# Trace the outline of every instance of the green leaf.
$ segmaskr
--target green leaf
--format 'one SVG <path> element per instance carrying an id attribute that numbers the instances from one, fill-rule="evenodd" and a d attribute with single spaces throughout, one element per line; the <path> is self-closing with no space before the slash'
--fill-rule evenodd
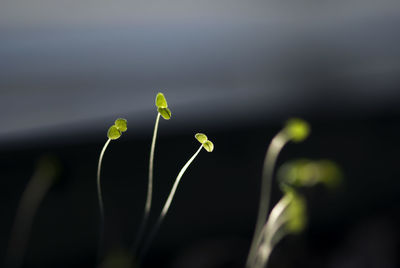
<path id="1" fill-rule="evenodd" d="M 109 139 L 114 140 L 118 139 L 121 135 L 121 133 L 115 125 L 114 125 L 110 127 L 108 131 L 107 135 Z"/>
<path id="2" fill-rule="evenodd" d="M 195 136 L 196 139 L 202 144 L 204 144 L 208 139 L 206 135 L 201 133 L 197 133 Z"/>
<path id="3" fill-rule="evenodd" d="M 285 126 L 284 130 L 290 139 L 295 142 L 300 142 L 306 139 L 308 136 L 310 132 L 310 127 L 308 123 L 305 120 L 297 118 L 293 118 L 293 119 L 288 120 Z"/>
<path id="4" fill-rule="evenodd" d="M 164 119 L 169 120 L 171 117 L 171 110 L 170 112 L 169 108 L 158 108 L 158 111 Z"/>
<path id="5" fill-rule="evenodd" d="M 125 132 L 127 129 L 127 120 L 122 118 L 118 118 L 115 122 L 115 125 L 118 130 L 122 132 Z"/>
<path id="6" fill-rule="evenodd" d="M 203 145 L 204 149 L 208 152 L 212 152 L 214 150 L 214 146 L 212 142 L 208 140 L 204 142 Z"/>
<path id="7" fill-rule="evenodd" d="M 167 102 L 163 94 L 162 93 L 158 93 L 156 97 L 156 99 L 155 103 L 158 108 L 167 108 L 168 106 Z"/>

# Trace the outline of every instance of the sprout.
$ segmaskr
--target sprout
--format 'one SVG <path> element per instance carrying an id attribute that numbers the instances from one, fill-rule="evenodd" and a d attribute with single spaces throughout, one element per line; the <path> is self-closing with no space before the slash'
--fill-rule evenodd
<path id="1" fill-rule="evenodd" d="M 342 178 L 342 173 L 338 165 L 333 162 L 329 160 L 325 160 L 313 161 L 306 159 L 302 159 L 294 161 L 285 164 L 279 169 L 278 174 L 278 178 L 281 184 L 281 188 L 290 187 L 307 187 L 312 186 L 316 184 L 321 183 L 331 188 L 336 187 L 340 182 Z"/>
<path id="2" fill-rule="evenodd" d="M 100 214 L 100 236 L 98 252 L 98 257 L 100 257 L 101 250 L 103 241 L 104 217 L 104 211 L 102 195 L 100 179 L 102 159 L 103 159 L 104 153 L 110 142 L 117 139 L 121 136 L 121 133 L 126 131 L 127 129 L 127 120 L 120 118 L 115 121 L 115 124 L 111 126 L 108 130 L 107 135 L 108 139 L 104 145 L 101 151 L 98 163 L 97 174 L 97 191 L 99 204 Z"/>
<path id="3" fill-rule="evenodd" d="M 294 142 L 300 142 L 306 139 L 309 135 L 310 131 L 310 127 L 308 123 L 302 119 L 297 118 L 293 118 L 289 120 L 288 120 L 285 126 L 284 130 L 290 139 Z"/>
<path id="4" fill-rule="evenodd" d="M 51 156 L 42 156 L 37 163 L 35 170 L 24 191 L 19 202 L 14 222 L 11 231 L 10 239 L 6 254 L 5 267 L 22 267 L 27 246 L 33 223 L 34 218 L 44 198 L 49 191 L 51 187 L 56 181 L 60 172 L 60 165 L 57 159 Z"/>
<path id="5" fill-rule="evenodd" d="M 305 159 L 300 159 L 283 165 L 280 169 L 278 173 L 280 184 L 284 194 L 280 201 L 275 205 L 270 214 L 266 223 L 263 227 L 259 237 L 256 242 L 256 253 L 249 266 L 253 268 L 261 268 L 265 267 L 272 251 L 275 246 L 285 235 L 292 234 L 297 234 L 303 231 L 307 222 L 307 212 L 306 201 L 304 197 L 296 191 L 296 187 L 308 187 L 313 186 L 318 183 L 322 183 L 330 187 L 337 186 L 341 179 L 341 172 L 338 166 L 331 161 L 327 160 L 313 161 Z"/>
<path id="6" fill-rule="evenodd" d="M 158 93 L 156 97 L 155 104 L 156 104 L 159 115 L 161 115 L 164 119 L 169 120 L 171 117 L 171 112 L 169 108 L 166 100 L 163 94 L 164 93 Z"/>
<path id="7" fill-rule="evenodd" d="M 148 181 L 148 185 L 146 201 L 144 211 L 144 215 L 136 238 L 132 247 L 133 254 L 136 254 L 137 248 L 139 244 L 142 239 L 144 231 L 146 227 L 151 208 L 152 202 L 153 177 L 154 157 L 155 147 L 158 128 L 160 116 L 167 120 L 171 119 L 171 112 L 168 108 L 167 101 L 162 93 L 158 93 L 155 100 L 155 104 L 157 107 L 157 111 L 158 111 L 154 128 L 151 146 L 150 151 L 149 168 Z"/>
<path id="8" fill-rule="evenodd" d="M 210 141 L 206 140 L 199 148 L 183 167 L 178 174 L 168 197 L 157 222 L 153 228 L 143 248 L 141 256 L 145 254 L 160 226 L 168 211 L 171 204 L 179 183 L 180 182 L 183 175 L 189 166 L 197 156 L 200 152 L 202 148 L 206 149 L 207 151 L 211 152 L 213 147 L 212 143 Z M 207 137 L 203 134 L 199 133 L 195 135 L 195 137 L 198 141 L 200 136 L 200 140 L 204 141 L 203 137 Z M 207 149 L 203 144 L 207 143 L 207 145 L 205 145 L 212 149 L 211 150 Z"/>
<path id="9" fill-rule="evenodd" d="M 254 263 L 257 247 L 257 241 L 258 241 L 264 224 L 268 214 L 269 207 L 271 186 L 272 182 L 275 165 L 280 152 L 289 141 L 299 142 L 303 140 L 308 136 L 310 129 L 308 123 L 301 119 L 295 118 L 288 120 L 285 126 L 272 140 L 267 150 L 264 161 L 261 186 L 261 193 L 255 230 L 246 264 L 246 267 L 250 267 L 251 263 Z"/>
<path id="10" fill-rule="evenodd" d="M 197 133 L 195 136 L 195 137 L 202 145 L 204 149 L 208 152 L 212 152 L 214 148 L 214 146 L 212 142 L 208 140 L 207 136 L 206 135 L 201 133 Z"/>
<path id="11" fill-rule="evenodd" d="M 254 257 L 248 267 L 257 268 L 265 268 L 271 253 L 277 243 L 285 236 L 289 234 L 296 234 L 304 230 L 307 222 L 306 205 L 305 198 L 293 190 L 291 190 L 286 192 L 284 196 L 280 200 L 274 207 L 271 212 L 266 223 L 265 223 L 257 240 L 256 247 L 256 252 Z"/>

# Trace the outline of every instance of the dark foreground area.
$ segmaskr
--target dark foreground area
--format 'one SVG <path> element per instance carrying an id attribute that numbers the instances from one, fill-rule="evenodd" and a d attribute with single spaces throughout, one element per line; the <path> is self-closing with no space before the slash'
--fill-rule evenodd
<path id="1" fill-rule="evenodd" d="M 318 116 L 303 114 L 312 126 L 312 135 L 302 144 L 288 144 L 279 157 L 278 166 L 289 160 L 305 157 L 313 159 L 332 159 L 342 167 L 345 176 L 342 185 L 333 192 L 321 187 L 315 187 L 307 193 L 309 224 L 303 235 L 286 237 L 273 252 L 270 267 L 399 267 L 400 186 L 398 159 L 400 120 L 394 113 L 365 118 L 355 116 L 322 118 Z M 201 268 L 243 267 L 255 224 L 263 159 L 269 140 L 280 130 L 282 123 L 277 121 L 242 123 L 231 127 L 202 124 L 201 131 L 206 132 L 215 145 L 215 152 L 209 153 L 203 150 L 184 176 L 170 210 L 143 263 L 143 267 Z M 19 199 L 34 170 L 35 163 L 42 154 L 50 153 L 60 161 L 61 175 L 44 199 L 34 220 L 24 267 L 95 267 L 98 233 L 98 209 L 96 191 L 96 171 L 99 154 L 105 140 L 105 133 L 91 133 L 52 140 L 42 139 L 0 149 L 0 253 L 0 258 L 3 262 L 11 227 Z M 102 177 L 106 219 L 105 245 L 108 252 L 130 246 L 138 230 L 143 211 L 147 184 L 147 170 L 152 130 L 151 126 L 142 131 L 147 135 L 129 135 L 129 124 L 127 135 L 111 143 L 104 157 Z M 193 135 L 200 129 L 189 126 L 178 131 L 162 134 L 167 123 L 161 121 L 156 149 L 155 168 L 154 200 L 150 223 L 154 224 L 179 170 L 199 146 Z M 277 202 L 281 195 L 275 182 L 272 201 Z"/>

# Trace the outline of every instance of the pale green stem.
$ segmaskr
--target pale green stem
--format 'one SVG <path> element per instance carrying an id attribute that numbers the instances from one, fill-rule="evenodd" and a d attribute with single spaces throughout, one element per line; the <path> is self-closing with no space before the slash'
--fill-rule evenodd
<path id="1" fill-rule="evenodd" d="M 270 199 L 271 190 L 274 168 L 279 154 L 282 149 L 289 139 L 284 131 L 280 131 L 272 140 L 268 148 L 264 162 L 263 168 L 261 188 L 261 193 L 258 213 L 255 230 L 246 264 L 246 267 L 251 267 L 250 264 L 252 263 L 256 253 L 257 247 L 257 242 L 260 235 L 261 230 L 267 218 Z"/>
<path id="2" fill-rule="evenodd" d="M 283 228 L 286 223 L 288 219 L 284 213 L 290 204 L 293 198 L 283 197 L 275 206 L 271 212 L 268 219 L 267 223 L 263 227 L 256 245 L 256 251 L 255 255 L 253 259 L 254 263 L 250 263 L 249 266 L 253 268 L 261 268 L 265 267 L 269 259 L 271 253 L 276 244 L 279 242 L 286 233 Z"/>
<path id="3" fill-rule="evenodd" d="M 273 233 L 272 229 L 273 231 L 274 227 L 281 224 L 285 219 L 284 215 L 283 217 L 285 211 L 289 205 L 292 199 L 286 196 L 282 198 L 281 198 L 279 202 L 275 205 L 273 209 L 272 209 L 267 221 L 264 225 L 261 231 L 259 236 L 257 237 L 256 248 L 258 248 L 263 240 L 265 241 L 269 234 Z"/>
<path id="4" fill-rule="evenodd" d="M 146 253 L 148 248 L 159 228 L 168 211 L 171 204 L 177 188 L 180 181 L 184 173 L 189 166 L 197 156 L 200 152 L 203 147 L 203 145 L 201 145 L 199 149 L 196 152 L 183 167 L 176 178 L 176 179 L 170 193 L 164 206 L 157 222 L 153 228 L 146 243 L 143 248 L 142 255 L 141 253 L 142 257 Z"/>
<path id="5" fill-rule="evenodd" d="M 22 195 L 17 211 L 14 223 L 11 232 L 11 236 L 6 256 L 5 267 L 13 268 L 17 268 L 22 266 L 31 229 L 34 217 L 43 199 L 53 183 L 53 178 L 45 177 L 47 175 L 41 174 L 40 170 L 35 173 L 25 189 Z"/>
<path id="6" fill-rule="evenodd" d="M 133 253 L 136 254 L 137 248 L 143 236 L 149 216 L 151 208 L 152 200 L 153 178 L 153 177 L 154 156 L 156 140 L 158 128 L 160 116 L 160 112 L 159 114 L 158 112 L 154 128 L 152 141 L 150 153 L 149 168 L 148 185 L 147 196 L 145 206 L 143 219 L 140 226 L 139 230 L 138 235 L 133 246 Z"/>
<path id="7" fill-rule="evenodd" d="M 103 147 L 99 157 L 97 173 L 97 189 L 99 206 L 100 216 L 100 234 L 98 252 L 98 261 L 100 258 L 101 252 L 103 244 L 104 228 L 104 213 L 103 200 L 102 195 L 100 178 L 102 161 L 104 154 L 105 151 L 107 147 L 111 141 L 111 139 L 108 139 Z"/>

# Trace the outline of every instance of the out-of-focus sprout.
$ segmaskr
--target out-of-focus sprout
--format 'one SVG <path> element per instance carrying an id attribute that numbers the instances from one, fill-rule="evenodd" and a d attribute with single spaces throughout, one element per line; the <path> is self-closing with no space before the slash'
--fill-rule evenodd
<path id="1" fill-rule="evenodd" d="M 272 251 L 278 242 L 285 236 L 289 234 L 297 234 L 304 230 L 307 221 L 306 208 L 306 202 L 304 197 L 293 190 L 286 192 L 279 202 L 275 205 L 270 214 L 267 222 L 262 229 L 261 234 L 257 242 L 257 250 L 254 261 L 251 265 L 252 268 L 263 268 L 266 266 Z"/>
<path id="2" fill-rule="evenodd" d="M 148 179 L 148 184 L 146 201 L 144 211 L 144 215 L 141 224 L 139 228 L 138 234 L 133 245 L 133 252 L 135 255 L 139 244 L 142 239 L 146 227 L 150 212 L 152 203 L 153 180 L 154 160 L 155 147 L 158 128 L 160 116 L 167 120 L 171 119 L 171 111 L 169 110 L 167 102 L 163 93 L 159 93 L 156 95 L 155 104 L 158 111 L 154 128 L 151 147 L 150 150 L 149 168 Z"/>
<path id="3" fill-rule="evenodd" d="M 284 127 L 272 140 L 267 150 L 264 161 L 262 177 L 260 199 L 258 213 L 256 223 L 255 230 L 246 263 L 246 267 L 250 267 L 251 263 L 253 263 L 257 248 L 257 242 L 260 236 L 261 230 L 267 218 L 269 205 L 272 180 L 275 166 L 279 153 L 289 141 L 300 142 L 306 139 L 310 133 L 310 127 L 308 123 L 302 119 L 297 118 L 293 118 L 288 120 Z"/>
<path id="4" fill-rule="evenodd" d="M 98 253 L 98 258 L 100 258 L 101 250 L 103 241 L 104 223 L 104 210 L 100 179 L 102 160 L 106 149 L 111 141 L 120 138 L 123 132 L 127 131 L 127 120 L 122 118 L 118 118 L 114 123 L 108 130 L 107 135 L 108 138 L 101 151 L 99 158 L 97 172 L 97 190 L 99 206 L 100 214 L 100 235 Z"/>
<path id="5" fill-rule="evenodd" d="M 310 127 L 308 123 L 305 120 L 297 118 L 293 118 L 288 120 L 283 131 L 291 141 L 296 142 L 301 142 L 303 141 L 309 136 L 310 132 Z"/>
<path id="6" fill-rule="evenodd" d="M 33 221 L 39 207 L 48 191 L 57 179 L 60 169 L 60 165 L 57 159 L 51 156 L 44 156 L 39 159 L 33 175 L 25 189 L 20 200 L 17 210 L 13 226 L 12 226 L 10 239 L 6 255 L 5 267 L 10 268 L 15 268 L 22 267 Z"/>
<path id="7" fill-rule="evenodd" d="M 297 234 L 303 231 L 307 223 L 306 200 L 296 189 L 303 187 L 310 187 L 315 185 L 321 183 L 331 188 L 337 186 L 340 182 L 342 178 L 342 173 L 340 169 L 334 162 L 327 160 L 314 161 L 301 159 L 284 164 L 279 170 L 278 174 L 281 188 L 284 194 L 280 201 L 275 205 L 270 214 L 266 223 L 263 227 L 260 235 L 257 240 L 256 245 L 257 250 L 252 263 L 248 265 L 253 268 L 261 268 L 265 267 L 272 251 L 276 244 L 285 236 L 291 234 Z"/>
<path id="8" fill-rule="evenodd" d="M 189 166 L 197 156 L 200 152 L 203 147 L 207 152 L 213 152 L 214 146 L 212 142 L 208 140 L 207 136 L 205 134 L 197 133 L 195 137 L 201 144 L 199 148 L 195 153 L 182 168 L 177 176 L 170 193 L 162 210 L 160 215 L 147 240 L 142 250 L 142 257 L 146 253 L 160 226 L 168 211 L 171 204 L 179 183 L 183 175 Z"/>
<path id="9" fill-rule="evenodd" d="M 319 183 L 324 184 L 326 187 L 333 188 L 339 185 L 341 181 L 342 177 L 342 173 L 340 169 L 337 164 L 332 161 L 328 160 L 323 160 L 313 161 L 306 159 L 301 159 L 286 163 L 280 168 L 277 174 L 278 178 L 281 188 L 290 187 L 300 187 L 305 186 L 309 187 Z"/>

